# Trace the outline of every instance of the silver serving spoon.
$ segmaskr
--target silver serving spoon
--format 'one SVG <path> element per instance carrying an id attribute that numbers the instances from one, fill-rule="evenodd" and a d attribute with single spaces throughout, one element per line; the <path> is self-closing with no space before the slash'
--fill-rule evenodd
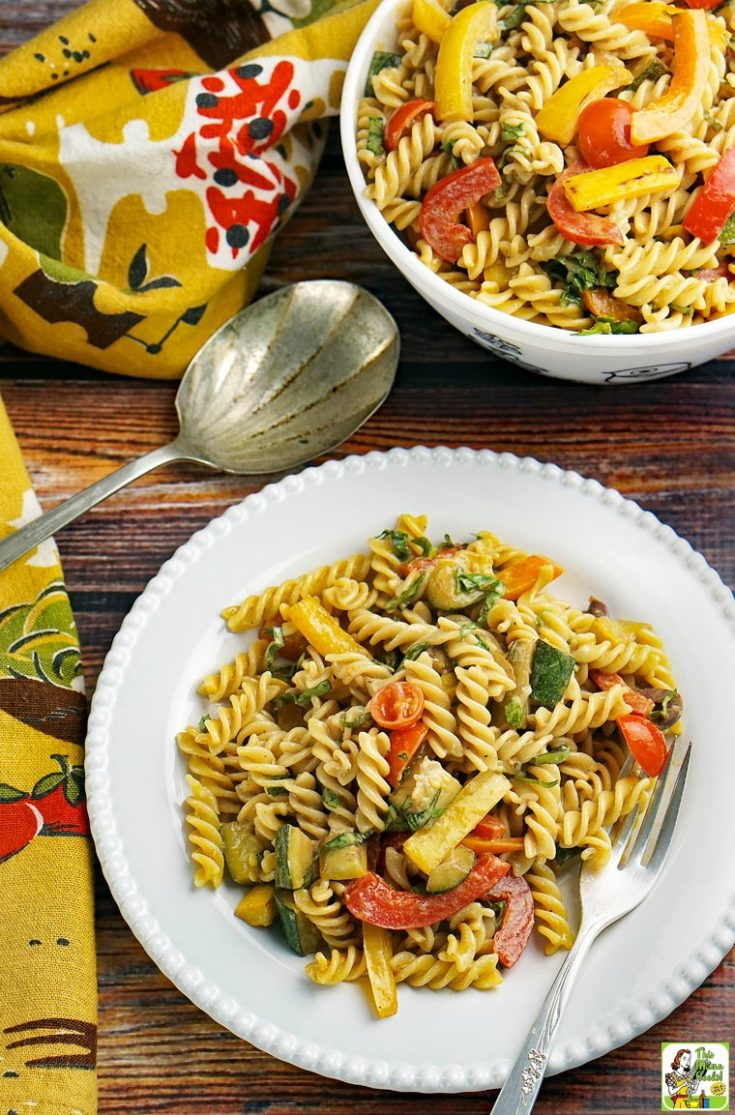
<path id="1" fill-rule="evenodd" d="M 192 461 L 225 472 L 248 475 L 285 472 L 310 460 L 343 442 L 382 404 L 392 388 L 399 355 L 399 334 L 394 320 L 377 299 L 356 285 L 332 279 L 295 283 L 254 303 L 227 322 L 210 338 L 189 364 L 175 398 L 181 431 L 173 441 L 125 465 L 0 541 L 0 570 L 5 567 L 112 494 L 153 469 L 176 460 Z"/>

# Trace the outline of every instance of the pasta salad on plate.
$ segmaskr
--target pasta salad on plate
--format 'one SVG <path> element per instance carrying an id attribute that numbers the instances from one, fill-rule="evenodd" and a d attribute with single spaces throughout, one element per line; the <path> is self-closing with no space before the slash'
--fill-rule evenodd
<path id="1" fill-rule="evenodd" d="M 226 876 L 247 888 L 234 913 L 253 927 L 277 925 L 292 951 L 307 958 L 306 974 L 318 985 L 364 980 L 379 1018 L 396 1013 L 398 983 L 416 987 L 491 990 L 521 957 L 534 927 L 548 954 L 571 946 L 574 932 L 556 875 L 570 859 L 603 865 L 610 851 L 610 826 L 644 804 L 667 756 L 666 730 L 678 731 L 682 706 L 660 639 L 645 622 L 609 616 L 604 602 L 593 598 L 579 608 L 554 594 L 552 584 L 563 571 L 550 557 L 517 549 L 484 530 L 468 540 L 429 540 L 426 516 L 403 514 L 358 552 L 243 600 L 222 612 L 230 632 L 244 635 L 241 653 L 201 681 L 204 715 L 176 737 L 188 771 L 184 808 L 195 884 L 217 888 Z"/>
<path id="2" fill-rule="evenodd" d="M 584 334 L 641 334 L 676 329 L 722 317 L 735 307 L 732 262 L 735 234 L 735 58 L 731 44 L 731 8 L 711 0 L 688 0 L 679 6 L 653 0 L 559 0 L 511 3 L 411 0 L 399 9 L 394 46 L 375 51 L 357 113 L 355 149 L 366 180 L 365 193 L 425 266 L 442 279 L 481 304 L 525 320 Z"/>

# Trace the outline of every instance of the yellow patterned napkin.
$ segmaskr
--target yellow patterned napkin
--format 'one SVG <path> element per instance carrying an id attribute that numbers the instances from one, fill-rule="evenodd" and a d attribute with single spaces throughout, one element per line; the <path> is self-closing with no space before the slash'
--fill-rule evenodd
<path id="1" fill-rule="evenodd" d="M 271 235 L 284 223 L 313 177 L 326 135 L 322 118 L 336 113 L 348 57 L 377 0 L 278 0 L 256 0 L 260 9 L 244 0 L 94 0 L 0 61 L 0 337 L 41 353 L 137 376 L 177 377 L 210 334 L 251 298 L 265 264 Z M 76 633 L 54 545 L 49 541 L 0 575 L 0 1113 L 33 1111 L 35 1115 L 91 1115 L 95 1110 L 96 1003 L 91 851 L 84 802 L 81 747 L 85 706 Z M 5 412 L 0 402 L 0 537 L 18 527 L 39 511 Z"/>
<path id="2" fill-rule="evenodd" d="M 118 372 L 145 377 L 176 377 L 211 333 L 251 298 L 266 262 L 269 236 L 286 221 L 313 177 L 326 137 L 324 118 L 337 113 L 347 60 L 377 0 L 277 0 L 127 0 L 93 0 L 0 61 L 0 336 L 30 350 Z"/>
<path id="3" fill-rule="evenodd" d="M 0 575 L 0 1111 L 52 1115 L 95 1111 L 96 998 L 91 845 L 84 802 L 82 759 L 85 705 L 75 624 L 63 584 L 55 545 L 48 541 Z M 37 515 L 39 509 L 4 410 L 0 402 L 0 536 Z"/>

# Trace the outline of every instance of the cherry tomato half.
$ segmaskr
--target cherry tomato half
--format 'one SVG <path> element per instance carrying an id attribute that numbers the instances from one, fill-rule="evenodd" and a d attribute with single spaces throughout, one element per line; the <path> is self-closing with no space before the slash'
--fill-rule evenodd
<path id="1" fill-rule="evenodd" d="M 370 701 L 369 710 L 377 725 L 389 730 L 410 727 L 420 718 L 424 707 L 424 696 L 422 690 L 416 684 L 409 682 L 391 682 L 380 689 Z"/>
<path id="2" fill-rule="evenodd" d="M 608 167 L 634 158 L 643 157 L 648 153 L 648 145 L 634 146 L 630 137 L 630 122 L 634 111 L 627 102 L 617 98 L 606 98 L 592 102 L 586 106 L 580 115 L 578 123 L 578 135 L 581 154 L 588 164 L 596 168 Z"/>

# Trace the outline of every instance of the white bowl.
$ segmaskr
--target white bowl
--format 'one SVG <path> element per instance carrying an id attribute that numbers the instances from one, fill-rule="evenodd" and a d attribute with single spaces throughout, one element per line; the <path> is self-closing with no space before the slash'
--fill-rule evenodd
<path id="1" fill-rule="evenodd" d="M 343 90 L 341 113 L 341 142 L 351 185 L 363 216 L 380 246 L 418 293 L 456 329 L 483 347 L 513 363 L 553 377 L 599 384 L 633 382 L 667 377 L 707 361 L 735 347 L 735 314 L 668 333 L 580 337 L 559 328 L 528 322 L 479 303 L 433 274 L 415 255 L 383 217 L 374 202 L 364 196 L 366 183 L 356 152 L 356 124 L 359 101 L 363 95 L 370 61 L 375 50 L 391 51 L 396 49 L 396 14 L 407 0 L 383 0 L 366 26 L 351 57 Z"/>

